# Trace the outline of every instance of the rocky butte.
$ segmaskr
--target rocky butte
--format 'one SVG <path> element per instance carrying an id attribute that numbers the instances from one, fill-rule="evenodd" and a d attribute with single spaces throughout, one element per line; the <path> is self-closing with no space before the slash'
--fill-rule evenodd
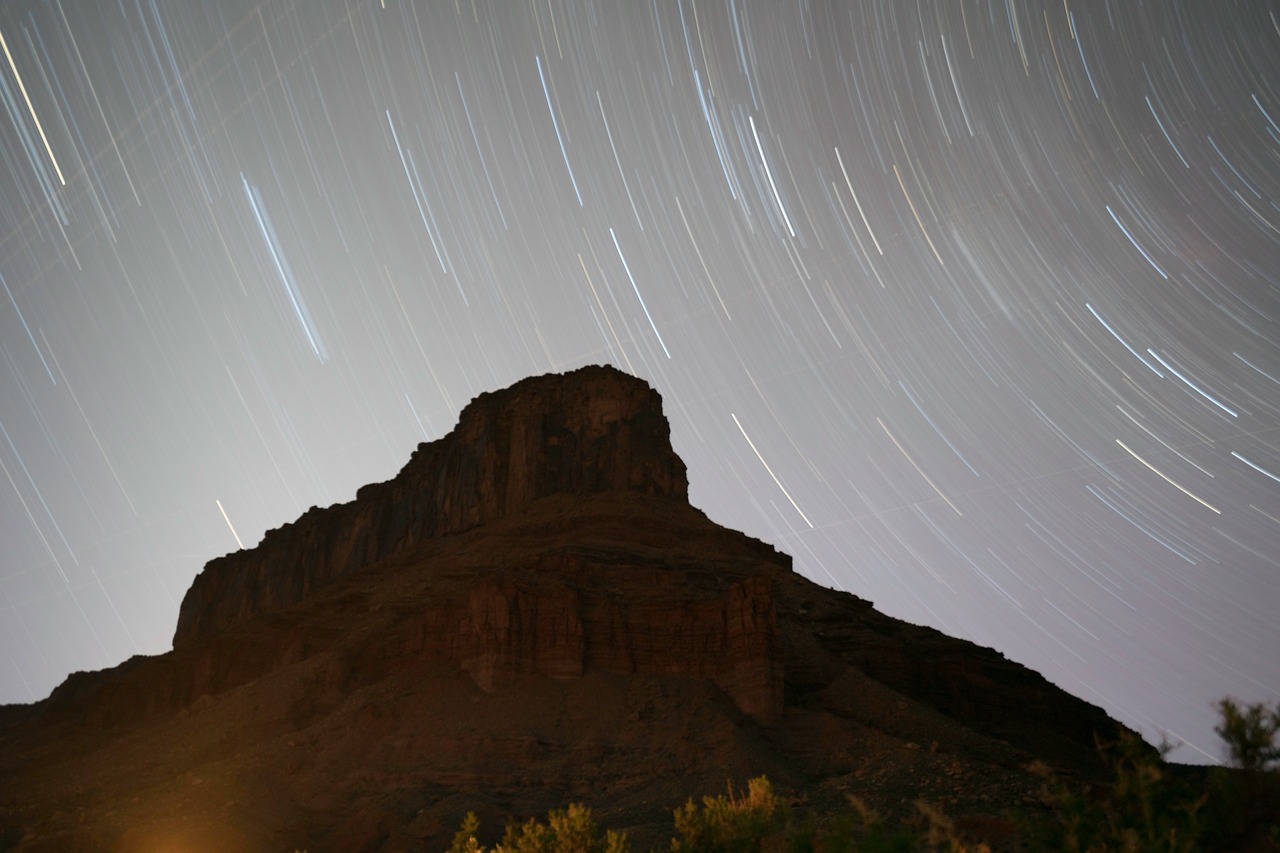
<path id="1" fill-rule="evenodd" d="M 494 827 L 576 801 L 587 802 L 603 825 L 629 831 L 637 847 L 669 836 L 672 807 L 759 774 L 814 803 L 841 803 L 850 792 L 891 813 L 923 797 L 978 825 L 1038 791 L 1033 761 L 1086 780 L 1101 771 L 1094 740 L 1118 737 L 1119 723 L 996 652 L 879 614 L 868 601 L 818 586 L 792 570 L 790 557 L 741 533 L 720 527 L 688 503 L 686 467 L 673 450 L 659 394 L 642 381 L 608 367 L 588 367 L 565 374 L 534 377 L 472 400 L 449 435 L 419 446 L 395 478 L 360 489 L 353 502 L 311 511 L 265 536 L 259 546 L 209 561 L 182 601 L 171 652 L 71 676 L 41 703 L 0 708 L 0 848 L 27 851 L 352 851 L 443 850 L 467 810 Z"/>

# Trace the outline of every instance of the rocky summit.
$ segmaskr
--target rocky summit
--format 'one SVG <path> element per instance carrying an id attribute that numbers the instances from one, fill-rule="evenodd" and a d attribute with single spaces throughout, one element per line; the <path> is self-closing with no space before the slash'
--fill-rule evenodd
<path id="1" fill-rule="evenodd" d="M 685 465 L 672 448 L 660 396 L 644 382 L 609 367 L 588 367 L 565 374 L 534 377 L 472 400 L 449 435 L 419 446 L 395 478 L 360 489 L 353 502 L 309 511 L 250 548 L 208 562 L 182 601 L 171 652 L 71 676 L 41 703 L 0 708 L 0 849 L 31 851 L 442 851 L 468 810 L 495 827 L 577 801 L 587 803 L 604 826 L 628 830 L 638 849 L 670 835 L 672 808 L 763 773 L 785 794 L 811 803 L 842 802 L 850 793 L 889 813 L 928 799 L 977 826 L 997 827 L 1005 808 L 1032 799 L 1041 784 L 1031 765 L 1045 763 L 1067 777 L 1089 779 L 1102 772 L 1094 743 L 1121 735 L 1119 723 L 996 652 L 879 614 L 868 601 L 819 586 L 793 571 L 788 555 L 713 522 L 689 504 Z"/>

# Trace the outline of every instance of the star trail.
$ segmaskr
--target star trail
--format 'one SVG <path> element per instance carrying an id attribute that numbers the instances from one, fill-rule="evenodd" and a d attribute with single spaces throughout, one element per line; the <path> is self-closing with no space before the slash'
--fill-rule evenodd
<path id="1" fill-rule="evenodd" d="M 995 648 L 1196 762 L 1219 758 L 1211 702 L 1224 695 L 1269 702 L 1280 698 L 1280 16 L 1275 3 L 1106 0 L 583 0 L 368 0 L 9 2 L 0 5 L 0 624 L 0 703 L 38 701 L 69 674 L 168 649 L 182 594 L 206 560 L 257 542 L 265 531 L 395 474 L 417 443 L 444 435 L 469 398 L 529 375 L 606 362 L 645 378 L 663 393 L 676 449 L 689 464 L 692 502 L 719 522 L 776 544 L 806 576 L 871 600 L 881 611 Z"/>

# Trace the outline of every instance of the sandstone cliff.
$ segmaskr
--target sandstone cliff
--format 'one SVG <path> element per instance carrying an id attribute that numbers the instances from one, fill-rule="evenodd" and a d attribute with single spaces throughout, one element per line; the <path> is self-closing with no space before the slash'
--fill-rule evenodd
<path id="1" fill-rule="evenodd" d="M 610 368 L 590 367 L 561 376 L 536 377 L 472 401 L 449 436 L 419 447 L 395 479 L 361 489 L 353 502 L 309 513 L 265 537 L 259 547 L 210 561 L 184 598 L 172 652 L 70 677 L 43 703 L 0 708 L 0 843 L 21 850 L 440 850 L 469 809 L 498 825 L 576 800 L 588 802 L 610 825 L 661 838 L 676 804 L 760 773 L 816 802 L 858 794 L 880 810 L 909 809 L 918 798 L 945 801 L 952 812 L 996 816 L 1041 786 L 1027 767 L 1040 760 L 1067 774 L 1097 774 L 1094 738 L 1113 739 L 1122 729 L 1102 712 L 995 652 L 884 616 L 862 599 L 820 587 L 791 570 L 790 558 L 761 542 L 715 524 L 688 504 L 685 466 L 672 451 L 659 395 L 646 384 Z"/>
<path id="2" fill-rule="evenodd" d="M 353 502 L 310 510 L 294 522 L 267 533 L 257 547 L 210 561 L 191 586 L 182 602 L 173 646 L 194 643 L 241 620 L 290 606 L 324 585 L 418 543 L 487 523 L 551 494 L 587 494 L 620 490 L 687 500 L 686 467 L 672 449 L 659 394 L 642 381 L 610 367 L 591 366 L 564 376 L 550 375 L 526 379 L 499 393 L 482 393 L 462 410 L 457 427 L 438 441 L 421 444 L 394 479 L 361 488 Z"/>

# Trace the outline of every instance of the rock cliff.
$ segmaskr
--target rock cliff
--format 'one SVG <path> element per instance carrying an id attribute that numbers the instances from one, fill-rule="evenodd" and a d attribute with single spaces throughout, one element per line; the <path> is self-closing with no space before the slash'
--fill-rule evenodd
<path id="1" fill-rule="evenodd" d="M 649 596 L 647 600 L 636 600 L 646 587 L 617 584 L 627 595 L 591 593 L 563 581 L 519 584 L 497 579 L 483 582 L 472 589 L 454 635 L 463 638 L 459 665 L 488 693 L 512 683 L 519 674 L 540 673 L 559 680 L 579 678 L 588 668 L 620 674 L 651 673 L 713 682 L 732 698 L 742 711 L 765 723 L 777 721 L 783 708 L 783 667 L 770 585 L 763 577 L 732 582 L 720 594 L 673 603 L 669 596 Z M 670 587 L 673 579 L 653 570 L 644 581 Z"/>
<path id="2" fill-rule="evenodd" d="M 917 798 L 947 803 L 949 812 L 999 818 L 1006 805 L 1034 796 L 1042 781 L 1027 768 L 1038 760 L 1066 774 L 1097 775 L 1095 738 L 1114 739 L 1123 729 L 1103 713 L 994 651 L 887 617 L 856 596 L 823 588 L 792 571 L 790 558 L 762 542 L 715 524 L 688 503 L 685 466 L 672 450 L 659 396 L 647 384 L 607 367 L 525 380 L 472 401 L 449 436 L 419 447 L 395 479 L 362 488 L 351 503 L 310 511 L 249 549 L 210 561 L 181 605 L 173 651 L 94 673 L 77 673 L 36 705 L 0 707 L 0 850 L 242 850 L 381 851 L 443 848 L 469 809 L 495 825 L 579 800 L 638 841 L 666 838 L 673 806 L 760 773 L 815 803 L 843 804 L 853 792 L 881 811 L 910 810 Z"/>
<path id="3" fill-rule="evenodd" d="M 173 646 L 189 645 L 254 615 L 287 607 L 333 581 L 423 541 L 480 526 L 550 495 L 630 491 L 687 501 L 685 463 L 673 452 L 659 394 L 644 382 L 610 367 L 590 366 L 570 373 L 527 378 L 498 393 L 482 393 L 464 408 L 455 429 L 437 441 L 420 444 L 394 479 L 360 488 L 354 501 L 321 509 L 314 507 L 294 522 L 267 533 L 257 547 L 210 561 L 192 584 L 181 605 Z"/>

